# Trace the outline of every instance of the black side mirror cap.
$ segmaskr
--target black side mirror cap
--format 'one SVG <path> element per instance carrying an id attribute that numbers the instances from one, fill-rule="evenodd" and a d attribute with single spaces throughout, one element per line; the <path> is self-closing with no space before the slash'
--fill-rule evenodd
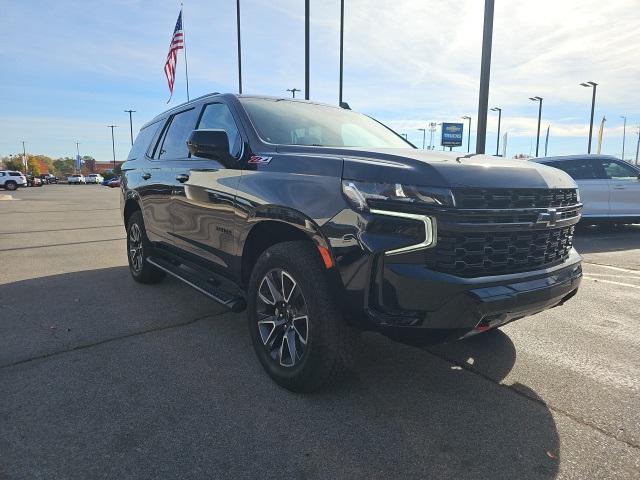
<path id="1" fill-rule="evenodd" d="M 220 162 L 227 167 L 232 165 L 235 161 L 229 152 L 229 142 L 227 134 L 224 130 L 218 129 L 200 129 L 202 130 L 193 130 L 187 142 L 188 149 L 191 155 L 202 158 L 206 158 L 216 160 Z"/>

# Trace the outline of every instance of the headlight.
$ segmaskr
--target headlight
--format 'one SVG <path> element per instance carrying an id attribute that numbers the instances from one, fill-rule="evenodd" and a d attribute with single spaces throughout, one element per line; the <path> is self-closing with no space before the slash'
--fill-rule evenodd
<path id="1" fill-rule="evenodd" d="M 424 238 L 417 242 L 403 247 L 385 251 L 386 255 L 392 255 L 420 250 L 433 247 L 436 243 L 436 219 L 428 215 L 400 211 L 402 206 L 413 205 L 454 206 L 453 193 L 448 189 L 427 187 L 411 185 L 361 182 L 350 180 L 343 180 L 342 189 L 345 196 L 354 208 L 361 211 L 366 211 L 373 214 L 399 218 L 421 222 L 423 226 Z"/>
<path id="2" fill-rule="evenodd" d="M 393 208 L 394 204 L 398 206 L 409 205 L 454 206 L 453 196 L 451 190 L 444 188 L 428 187 L 416 185 L 406 185 L 398 183 L 373 183 L 350 180 L 342 180 L 342 189 L 345 196 L 356 209 L 363 211 L 373 208 L 381 208 L 386 209 Z"/>

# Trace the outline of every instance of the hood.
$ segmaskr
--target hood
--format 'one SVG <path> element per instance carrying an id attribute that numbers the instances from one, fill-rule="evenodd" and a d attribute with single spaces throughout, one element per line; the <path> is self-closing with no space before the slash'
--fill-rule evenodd
<path id="1" fill-rule="evenodd" d="M 340 154 L 344 161 L 343 178 L 383 183 L 387 182 L 424 185 L 437 187 L 498 188 L 576 188 L 576 184 L 570 176 L 557 169 L 524 160 L 514 160 L 490 156 L 473 154 L 461 157 L 459 153 L 426 151 L 415 149 L 373 149 L 364 151 L 355 149 L 341 149 Z"/>

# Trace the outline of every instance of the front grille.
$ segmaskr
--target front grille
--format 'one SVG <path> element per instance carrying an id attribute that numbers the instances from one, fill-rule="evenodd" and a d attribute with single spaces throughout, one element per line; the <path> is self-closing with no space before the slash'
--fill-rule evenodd
<path id="1" fill-rule="evenodd" d="M 548 208 L 570 206 L 578 204 L 578 195 L 576 189 L 489 189 L 463 188 L 453 190 L 457 209 L 504 209 L 527 208 Z"/>
<path id="2" fill-rule="evenodd" d="M 465 233 L 442 231 L 438 232 L 437 245 L 432 249 L 426 250 L 426 265 L 431 269 L 464 277 L 473 277 L 523 272 L 549 267 L 559 263 L 568 257 L 572 244 L 574 226 L 542 230 L 535 230 L 481 233 Z"/>

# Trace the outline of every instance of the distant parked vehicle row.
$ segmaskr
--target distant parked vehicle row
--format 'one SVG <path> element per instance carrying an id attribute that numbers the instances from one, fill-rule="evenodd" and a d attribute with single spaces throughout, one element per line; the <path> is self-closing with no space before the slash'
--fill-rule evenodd
<path id="1" fill-rule="evenodd" d="M 43 180 L 42 180 L 38 177 L 29 174 L 26 175 L 27 185 L 29 187 L 42 187 L 44 184 Z"/>
<path id="2" fill-rule="evenodd" d="M 69 176 L 68 176 L 67 180 L 68 184 L 86 184 L 86 180 L 83 174 L 73 174 Z"/>
<path id="3" fill-rule="evenodd" d="M 84 178 L 87 184 L 101 184 L 104 180 L 104 178 L 99 174 L 90 174 Z"/>
<path id="4" fill-rule="evenodd" d="M 51 184 L 55 184 L 59 183 L 57 177 L 49 173 L 45 173 L 47 174 L 42 174 L 41 173 L 40 178 L 44 183 Z"/>
<path id="5" fill-rule="evenodd" d="M 635 223 L 640 222 L 640 169 L 615 157 L 606 155 L 571 155 L 554 157 L 537 158 L 532 161 L 559 169 L 569 174 L 577 183 L 581 200 L 584 206 L 582 213 L 583 221 L 597 223 L 602 222 Z"/>
<path id="6" fill-rule="evenodd" d="M 13 191 L 20 187 L 27 187 L 27 180 L 25 176 L 21 172 L 8 170 L 0 170 L 0 187 L 1 187 L 7 190 Z"/>

